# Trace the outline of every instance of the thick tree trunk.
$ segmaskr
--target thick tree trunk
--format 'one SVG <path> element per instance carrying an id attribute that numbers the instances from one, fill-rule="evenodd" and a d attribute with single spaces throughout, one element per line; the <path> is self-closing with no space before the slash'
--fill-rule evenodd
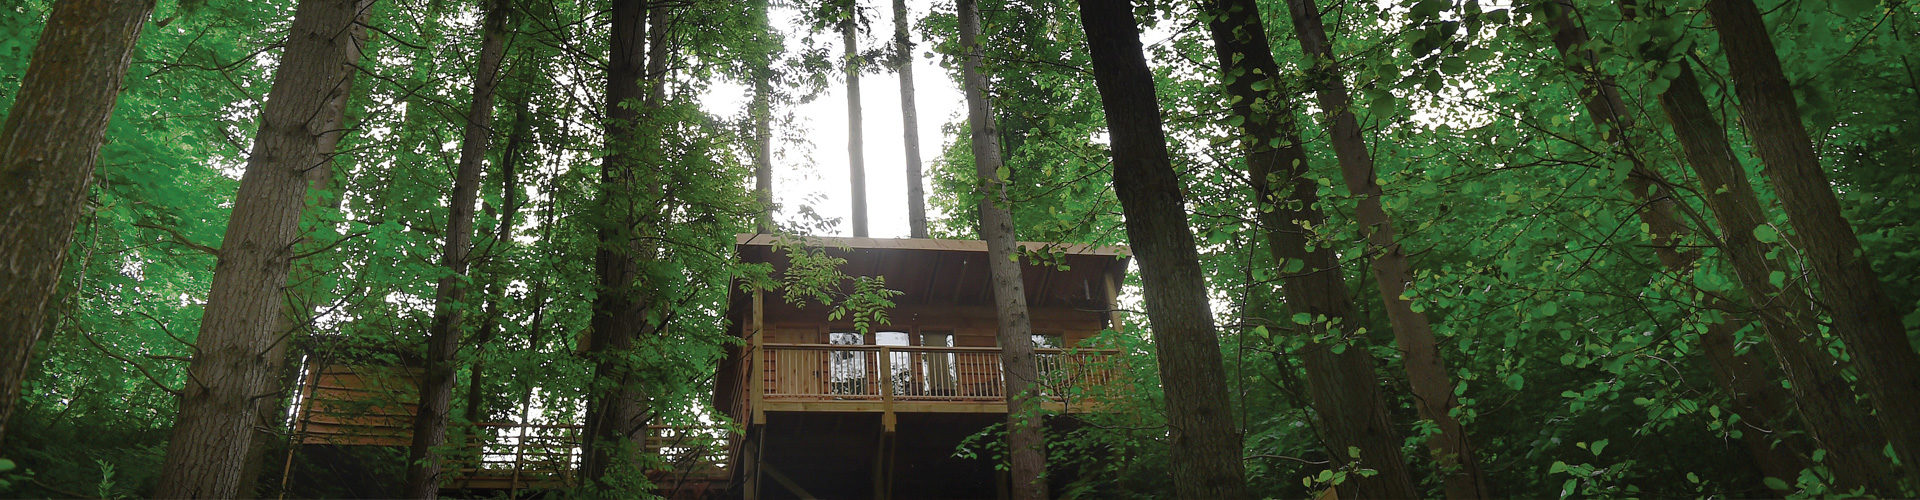
<path id="1" fill-rule="evenodd" d="M 1821 304 L 1833 320 L 1832 330 L 1844 341 L 1896 458 L 1904 465 L 1901 475 L 1920 482 L 1920 427 L 1912 421 L 1920 412 L 1920 358 L 1909 341 L 1902 319 L 1911 307 L 1897 304 L 1887 294 L 1863 253 L 1850 223 L 1844 218 L 1832 186 L 1812 146 L 1791 87 L 1784 74 L 1763 17 L 1751 0 L 1710 0 L 1706 3 L 1725 53 L 1742 123 L 1763 166 L 1762 173 L 1775 190 L 1794 230 L 1790 238 L 1803 254 L 1819 288 Z"/>
<path id="2" fill-rule="evenodd" d="M 1313 242 L 1307 225 L 1320 226 L 1326 218 L 1316 205 L 1318 184 L 1307 176 L 1308 162 L 1294 119 L 1297 113 L 1293 103 L 1280 93 L 1279 73 L 1255 3 L 1249 0 L 1215 0 L 1209 3 L 1209 23 L 1232 111 L 1243 119 L 1241 140 L 1257 201 L 1258 219 L 1276 263 L 1301 262 L 1301 270 L 1284 274 L 1283 287 L 1292 310 L 1317 318 L 1323 316 L 1344 326 L 1361 324 L 1354 311 L 1333 247 Z M 1347 488 L 1363 497 L 1386 492 L 1411 491 L 1413 480 L 1400 450 L 1403 439 L 1392 424 L 1387 403 L 1374 372 L 1376 361 L 1363 349 L 1347 349 L 1337 355 L 1323 342 L 1310 342 L 1302 357 L 1325 443 L 1338 467 L 1350 463 L 1349 448 L 1359 448 L 1362 466 L 1381 472 L 1371 477 L 1350 477 Z M 1472 457 L 1457 421 L 1443 411 L 1435 422 L 1451 422 L 1452 435 L 1463 439 L 1435 439 L 1430 442 L 1445 468 L 1455 472 L 1446 476 L 1450 497 L 1458 485 L 1468 497 L 1487 497 L 1473 461 L 1458 462 L 1451 457 Z M 1316 336 L 1327 333 L 1326 323 L 1314 323 L 1306 334 Z M 1293 191 L 1283 197 L 1272 186 L 1276 177 Z"/>
<path id="3" fill-rule="evenodd" d="M 636 227 L 644 209 L 638 201 L 644 167 L 641 150 L 646 146 L 639 124 L 648 94 L 641 85 L 647 76 L 647 23 L 649 17 L 646 2 L 631 0 L 613 1 L 608 89 L 606 138 L 610 152 L 602 163 L 600 207 L 606 219 L 598 230 L 599 245 L 595 262 L 599 284 L 594 302 L 588 351 L 595 370 L 589 390 L 582 478 L 597 487 L 615 487 L 614 481 L 641 473 L 632 457 L 643 449 L 648 419 L 645 394 L 640 393 L 638 375 L 627 358 L 644 326 L 645 304 L 636 298 L 639 250 Z"/>
<path id="4" fill-rule="evenodd" d="M 903 128 L 903 134 L 907 175 L 908 215 L 911 238 L 928 238 L 921 154 L 918 133 L 917 114 L 912 66 L 914 61 L 913 48 L 908 28 L 910 13 L 904 0 L 893 0 L 894 22 L 895 64 L 899 77 Z"/>
<path id="5" fill-rule="evenodd" d="M 756 231 L 760 233 L 773 232 L 772 159 L 771 107 L 774 53 L 771 49 L 764 49 L 751 64 L 755 74 L 750 112 L 753 121 L 755 186 L 754 190 L 759 212 L 756 217 Z M 764 31 L 761 43 L 770 48 L 777 36 L 768 20 L 768 0 L 756 0 L 753 12 L 755 22 L 754 27 Z"/>
<path id="6" fill-rule="evenodd" d="M 1553 33 L 1553 42 L 1561 55 L 1575 66 L 1571 69 L 1581 78 L 1583 103 L 1588 116 L 1605 131 L 1608 143 L 1632 165 L 1626 187 L 1638 203 L 1638 216 L 1648 227 L 1657 261 L 1672 275 L 1685 278 L 1695 272 L 1694 265 L 1701 255 L 1699 251 L 1681 251 L 1679 241 L 1703 235 L 1708 242 L 1718 240 L 1708 227 L 1696 229 L 1682 222 L 1676 215 L 1677 197 L 1660 171 L 1647 162 L 1636 126 L 1613 78 L 1600 72 L 1592 52 L 1582 49 L 1590 37 L 1575 17 L 1571 0 L 1553 0 L 1548 6 L 1548 25 Z M 1735 414 L 1753 425 L 1746 428 L 1742 436 L 1764 477 L 1791 479 L 1807 466 L 1797 453 L 1804 451 L 1797 445 L 1771 446 L 1771 442 L 1787 435 L 1763 432 L 1791 422 L 1790 394 L 1777 384 L 1763 383 L 1774 378 L 1757 349 L 1740 356 L 1734 350 L 1735 333 L 1745 326 L 1746 320 L 1711 323 L 1700 338 L 1716 383 L 1727 395 Z M 1781 315 L 1772 315 L 1768 327 L 1790 331 L 1796 328 Z M 1730 305 L 1714 299 L 1711 303 L 1732 314 L 1742 314 Z"/>
<path id="7" fill-rule="evenodd" d="M 1352 104 L 1344 79 L 1343 71 L 1336 63 L 1318 8 L 1312 0 L 1289 0 L 1287 4 L 1302 51 L 1312 60 L 1311 81 L 1330 130 L 1331 141 L 1347 188 L 1357 198 L 1356 217 L 1372 258 L 1371 268 L 1397 343 L 1406 356 L 1404 361 L 1419 414 L 1438 425 L 1441 433 L 1430 443 L 1446 473 L 1446 488 L 1449 498 L 1469 498 L 1486 496 L 1486 484 L 1472 455 L 1471 446 L 1461 424 L 1449 414 L 1458 406 L 1453 385 L 1439 353 L 1430 324 L 1423 314 L 1413 311 L 1406 294 L 1411 277 L 1410 268 L 1391 221 L 1379 201 L 1383 194 L 1376 180 L 1376 168 L 1351 108 Z M 1387 490 L 1378 494 L 1398 497 L 1410 492 Z"/>
<path id="8" fill-rule="evenodd" d="M 1007 416 L 1012 498 L 1016 500 L 1045 500 L 1049 495 L 1046 473 L 1044 426 L 1034 358 L 1031 323 L 1005 182 L 998 174 L 1002 162 L 997 127 L 988 98 L 988 78 L 981 72 L 980 17 L 975 0 L 957 0 L 960 42 L 963 53 L 963 86 L 968 108 L 968 121 L 980 194 L 978 205 L 981 235 L 987 244 L 995 308 L 999 319 L 998 342 L 1009 404 Z M 910 95 L 910 84 L 903 82 L 903 95 Z M 896 10 L 904 13 L 900 0 L 896 0 Z M 904 31 L 899 31 L 899 41 L 904 45 Z"/>
<path id="9" fill-rule="evenodd" d="M 153 0 L 59 0 L 54 5 L 0 134 L 0 283 L 0 347 L 0 439 L 19 400 L 22 384 L 28 375 L 32 351 L 44 322 L 46 304 L 54 293 L 112 110 L 116 103 L 140 31 L 154 7 Z"/>
<path id="10" fill-rule="evenodd" d="M 258 391 L 275 375 L 263 358 L 273 353 L 285 285 L 311 173 L 329 160 L 341 134 L 345 100 L 338 97 L 348 91 L 360 54 L 363 29 L 357 21 L 374 0 L 301 0 L 296 9 L 280 65 L 275 69 L 273 85 L 261 111 L 261 125 L 235 200 L 204 311 L 189 378 L 154 496 L 164 498 L 221 498 L 237 496 L 244 456 L 251 442 Z"/>
<path id="11" fill-rule="evenodd" d="M 1232 419 L 1218 339 L 1192 233 L 1187 222 L 1180 178 L 1172 168 L 1151 72 L 1146 63 L 1130 0 L 1077 0 L 1112 144 L 1114 187 L 1121 205 L 1130 244 L 1139 262 L 1148 317 L 1166 396 L 1172 451 L 1170 461 L 1177 494 L 1184 498 L 1247 498 L 1241 439 Z"/>
<path id="12" fill-rule="evenodd" d="M 843 65 L 847 91 L 848 151 L 852 204 L 851 224 L 853 237 L 865 237 L 869 235 L 864 159 L 863 134 L 860 76 L 863 70 L 858 48 L 857 0 L 846 0 L 846 16 L 841 25 L 844 53 Z"/>
<path id="13" fill-rule="evenodd" d="M 402 496 L 412 498 L 437 498 L 443 457 L 437 448 L 445 444 L 456 376 L 455 360 L 462 332 L 475 212 L 475 207 L 484 170 L 484 160 L 491 141 L 494 101 L 500 66 L 504 57 L 509 7 L 507 0 L 491 0 L 486 4 L 470 106 L 465 118 L 460 154 L 453 182 L 446 236 L 440 263 L 450 274 L 438 280 L 434 316 L 427 342 L 426 373 L 420 384 L 419 405 L 415 415 L 406 482 Z"/>
<path id="14" fill-rule="evenodd" d="M 1817 444 L 1828 451 L 1827 463 L 1842 488 L 1867 487 L 1871 493 L 1895 494 L 1892 471 L 1880 451 L 1884 443 L 1879 424 L 1854 409 L 1853 394 L 1840 372 L 1840 364 L 1809 334 L 1816 329 L 1804 291 L 1795 279 L 1772 283 L 1771 273 L 1786 271 L 1785 267 L 1775 270 L 1766 256 L 1767 245 L 1755 238 L 1755 231 L 1766 220 L 1742 165 L 1738 161 L 1689 64 L 1683 61 L 1681 71 L 1659 98 L 1688 163 L 1700 178 L 1702 194 L 1724 233 L 1719 246 L 1727 256 L 1743 289 L 1756 304 L 1767 304 L 1755 313 L 1774 316 L 1763 325 L 1782 367 L 1804 423 Z"/>

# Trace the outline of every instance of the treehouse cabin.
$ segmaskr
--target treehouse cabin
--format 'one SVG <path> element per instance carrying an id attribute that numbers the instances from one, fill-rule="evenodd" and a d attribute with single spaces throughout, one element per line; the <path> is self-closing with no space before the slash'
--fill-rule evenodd
<path id="1" fill-rule="evenodd" d="M 884 317 L 863 329 L 810 298 L 732 286 L 727 309 L 728 329 L 741 340 L 716 372 L 712 406 L 732 419 L 744 435 L 718 425 L 652 428 L 645 448 L 662 459 L 648 473 L 659 495 L 670 498 L 995 498 L 1007 489 L 989 459 L 955 459 L 955 450 L 966 438 L 1005 420 L 1006 402 L 986 249 L 981 241 L 912 239 L 806 238 L 803 246 L 778 244 L 774 236 L 745 234 L 737 238 L 737 255 L 744 262 L 769 264 L 778 280 L 792 270 L 791 250 L 846 260 L 838 269 L 847 276 L 884 279 L 885 288 L 899 292 Z M 311 361 L 303 367 L 293 413 L 294 444 L 279 467 L 286 471 L 283 489 L 294 493 L 322 491 L 364 497 L 390 496 L 398 489 L 416 410 L 418 370 L 368 361 Z M 1073 414 L 1094 409 L 1085 394 L 1118 386 L 1114 352 L 1087 347 L 1087 338 L 1117 323 L 1113 307 L 1128 261 L 1119 248 L 1022 243 L 1033 258 L 1023 259 L 1023 276 L 1030 312 L 1040 388 L 1054 414 Z M 572 422 L 531 422 L 524 411 L 520 422 L 483 422 L 449 429 L 450 459 L 440 483 L 448 496 L 534 496 L 572 486 L 581 460 L 581 427 Z M 1048 425 L 1071 425 L 1070 420 L 1056 419 Z"/>
<path id="2" fill-rule="evenodd" d="M 713 404 L 747 429 L 730 454 L 737 486 L 745 498 L 993 498 L 1005 491 L 1005 482 L 985 459 L 957 459 L 953 453 L 964 438 L 1005 419 L 1006 401 L 985 242 L 962 240 L 844 238 L 807 238 L 805 245 L 846 261 L 840 270 L 851 277 L 882 277 L 886 288 L 900 292 L 885 319 L 858 330 L 851 315 L 834 316 L 832 308 L 773 291 L 732 290 L 728 312 L 729 326 L 743 341 L 719 372 Z M 1041 388 L 1055 413 L 1088 412 L 1086 400 L 1075 396 L 1114 386 L 1118 374 L 1111 351 L 1085 348 L 1086 339 L 1116 323 L 1113 306 L 1128 265 L 1123 248 L 1021 243 L 1036 259 L 1023 259 L 1022 268 Z M 791 246 L 770 235 L 739 236 L 737 254 L 745 262 L 771 264 L 778 279 L 792 267 Z"/>

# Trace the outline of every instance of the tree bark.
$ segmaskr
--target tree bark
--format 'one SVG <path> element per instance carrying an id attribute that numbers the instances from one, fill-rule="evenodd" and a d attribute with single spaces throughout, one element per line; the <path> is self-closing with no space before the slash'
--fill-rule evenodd
<path id="1" fill-rule="evenodd" d="M 1794 231 L 1789 238 L 1804 255 L 1819 289 L 1822 306 L 1832 317 L 1832 331 L 1845 342 L 1883 430 L 1904 470 L 1899 473 L 1910 480 L 1920 480 L 1920 426 L 1914 425 L 1913 417 L 1920 414 L 1920 358 L 1909 341 L 1902 319 L 1911 307 L 1897 304 L 1886 294 L 1879 279 L 1864 256 L 1855 232 L 1843 215 L 1832 186 L 1812 146 L 1791 87 L 1784 74 L 1764 19 L 1751 0 L 1709 0 L 1706 5 L 1725 53 L 1741 120 L 1763 165 L 1762 174 L 1775 191 Z"/>
<path id="2" fill-rule="evenodd" d="M 858 0 L 844 0 L 846 4 L 846 16 L 841 25 L 844 53 L 844 75 L 847 87 L 848 149 L 852 203 L 851 225 L 853 237 L 869 237 L 864 157 L 860 75 L 862 71 L 862 59 L 858 51 L 858 25 L 857 18 Z"/>
<path id="3" fill-rule="evenodd" d="M 1114 189 L 1121 204 L 1128 238 L 1140 265 L 1146 309 L 1166 396 L 1172 450 L 1171 465 L 1177 495 L 1184 498 L 1247 498 L 1241 438 L 1233 422 L 1216 330 L 1192 233 L 1189 227 L 1179 178 L 1171 165 L 1152 75 L 1146 63 L 1130 0 L 1077 0 L 1112 144 Z"/>
<path id="4" fill-rule="evenodd" d="M 1764 323 L 1766 336 L 1774 348 L 1806 427 L 1818 445 L 1828 451 L 1827 460 L 1840 488 L 1867 487 L 1869 492 L 1897 493 L 1890 467 L 1880 453 L 1884 442 L 1878 424 L 1853 408 L 1853 393 L 1841 375 L 1839 364 L 1811 334 L 1817 331 L 1805 293 L 1796 280 L 1783 280 L 1778 287 L 1770 279 L 1775 271 L 1766 256 L 1767 246 L 1756 238 L 1753 231 L 1764 224 L 1764 215 L 1749 180 L 1700 88 L 1690 64 L 1682 61 L 1681 71 L 1659 98 L 1687 161 L 1699 178 L 1706 202 L 1724 233 L 1719 245 L 1728 258 L 1743 289 L 1756 304 L 1765 304 L 1756 314 L 1780 316 Z"/>
<path id="5" fill-rule="evenodd" d="M 484 170 L 484 161 L 491 141 L 495 93 L 507 35 L 508 0 L 488 0 L 482 22 L 481 45 L 475 70 L 470 106 L 466 115 L 459 158 L 453 182 L 446 236 L 440 264 L 449 274 L 438 280 L 434 315 L 427 342 L 426 372 L 420 384 L 419 406 L 415 416 L 406 482 L 402 496 L 412 498 L 437 498 L 443 457 L 437 449 L 445 444 L 456 376 L 456 357 L 465 317 L 468 272 L 474 229 L 475 207 Z"/>
<path id="6" fill-rule="evenodd" d="M 582 477 L 596 488 L 617 488 L 613 481 L 641 473 L 632 457 L 644 447 L 648 415 L 645 395 L 640 392 L 638 375 L 627 358 L 644 327 L 645 303 L 636 298 L 639 250 L 636 228 L 642 209 L 637 193 L 643 188 L 638 174 L 645 168 L 641 149 L 646 146 L 640 125 L 648 94 L 641 86 L 648 76 L 647 58 L 648 4 L 637 0 L 613 1 L 608 89 L 606 139 L 610 150 L 602 165 L 600 204 L 606 219 L 598 230 L 599 245 L 594 263 L 599 284 L 593 306 L 588 357 L 594 365 L 587 412 Z"/>
<path id="7" fill-rule="evenodd" d="M 160 475 L 156 498 L 237 497 L 244 457 L 253 437 L 257 391 L 276 375 L 263 360 L 280 340 L 274 327 L 283 311 L 283 294 L 312 172 L 328 162 L 341 135 L 345 100 L 359 58 L 363 27 L 357 21 L 374 0 L 303 0 L 298 3 L 282 59 L 261 112 L 261 123 L 232 209 L 203 316 L 185 392 Z"/>
<path id="8" fill-rule="evenodd" d="M 61 271 L 95 166 L 101 144 L 141 29 L 155 6 L 153 0 L 61 0 L 56 2 L 31 56 L 29 65 L 0 134 L 0 283 L 0 338 L 0 439 L 5 436 L 6 424 L 18 403 L 23 383 L 29 373 L 32 350 L 44 325 L 46 305 L 58 286 Z"/>
<path id="9" fill-rule="evenodd" d="M 772 156 L 771 107 L 774 51 L 770 48 L 775 42 L 777 35 L 768 21 L 768 0 L 756 0 L 753 9 L 755 28 L 763 30 L 762 51 L 756 54 L 757 59 L 751 62 L 754 73 L 753 95 L 750 109 L 755 143 L 754 151 L 755 193 L 759 211 L 756 217 L 756 232 L 769 233 L 774 231 L 772 185 Z"/>
<path id="10" fill-rule="evenodd" d="M 1287 2 L 1299 44 L 1312 63 L 1310 76 L 1320 107 L 1325 113 L 1331 139 L 1346 187 L 1357 198 L 1356 217 L 1367 244 L 1374 277 L 1388 315 L 1397 345 L 1406 354 L 1405 364 L 1420 416 L 1435 421 L 1441 430 L 1432 446 L 1447 475 L 1446 487 L 1449 498 L 1484 497 L 1487 491 L 1462 426 L 1450 414 L 1457 405 L 1453 385 L 1441 358 L 1427 317 L 1413 310 L 1406 294 L 1411 277 L 1410 268 L 1391 221 L 1379 201 L 1383 194 L 1376 180 L 1376 167 L 1351 108 L 1352 102 L 1344 81 L 1344 71 L 1337 65 L 1317 5 L 1311 0 L 1291 0 Z M 1413 491 L 1398 492 L 1389 490 L 1380 494 L 1398 497 Z"/>
<path id="11" fill-rule="evenodd" d="M 962 71 L 973 157 L 981 195 L 977 204 L 980 220 L 980 232 L 987 245 L 995 308 L 999 320 L 998 341 L 1008 403 L 1007 425 L 1011 491 L 1014 500 L 1044 500 L 1049 497 L 1043 417 L 1033 347 L 1031 323 L 1005 181 L 998 173 L 1003 164 L 995 120 L 988 96 L 988 78 L 981 72 L 980 17 L 976 0 L 957 0 L 960 43 L 964 55 Z M 904 22 L 897 33 L 904 52 Z M 903 83 L 903 96 L 910 95 L 910 83 Z M 896 12 L 904 12 L 901 0 L 895 0 Z"/>
<path id="12" fill-rule="evenodd" d="M 517 199 L 522 188 L 519 179 L 519 168 L 530 129 L 530 93 L 521 89 L 512 100 L 515 104 L 512 128 L 502 149 L 500 166 L 501 212 L 492 245 L 511 245 L 518 214 L 523 202 Z M 488 283 L 488 298 L 482 320 L 470 344 L 481 352 L 469 366 L 471 374 L 464 415 L 467 422 L 478 423 L 488 418 L 489 409 L 485 400 L 485 348 L 497 335 L 501 327 L 499 305 L 504 299 L 505 291 L 497 280 Z M 529 84 L 527 65 L 516 63 L 520 66 L 516 73 L 523 89 Z"/>
<path id="13" fill-rule="evenodd" d="M 1308 177 L 1308 161 L 1294 118 L 1298 114 L 1293 103 L 1280 92 L 1279 72 L 1255 3 L 1249 0 L 1211 0 L 1209 25 L 1223 74 L 1224 87 L 1233 113 L 1242 118 L 1241 141 L 1258 209 L 1258 219 L 1276 263 L 1302 263 L 1301 270 L 1283 273 L 1283 288 L 1292 311 L 1343 325 L 1362 324 L 1354 310 L 1333 247 L 1314 242 L 1309 227 L 1323 224 L 1326 218 L 1317 205 L 1317 182 Z M 1362 466 L 1381 472 L 1371 477 L 1350 476 L 1345 488 L 1362 497 L 1381 496 L 1394 492 L 1411 492 L 1413 481 L 1400 449 L 1403 439 L 1392 423 L 1387 401 L 1374 372 L 1376 361 L 1363 349 L 1349 348 L 1335 354 L 1325 342 L 1309 342 L 1302 357 L 1322 434 L 1337 467 L 1351 463 L 1349 448 L 1359 448 Z M 1443 436 L 1429 441 L 1445 470 L 1449 496 L 1454 498 L 1458 487 L 1466 497 L 1488 497 L 1474 461 L 1454 461 L 1452 457 L 1472 457 L 1457 420 L 1443 411 L 1435 422 L 1443 424 Z M 1305 334 L 1317 337 L 1327 333 L 1328 322 L 1314 322 Z M 1276 178 L 1292 190 L 1284 195 L 1276 193 L 1272 184 Z"/>
<path id="14" fill-rule="evenodd" d="M 1701 252 L 1680 250 L 1680 242 L 1691 238 L 1718 241 L 1709 228 L 1695 228 L 1682 222 L 1675 214 L 1678 197 L 1657 167 L 1650 165 L 1643 152 L 1643 143 L 1614 78 L 1600 72 L 1593 53 L 1582 48 L 1591 38 L 1576 18 L 1571 0 L 1551 0 L 1547 7 L 1547 23 L 1552 32 L 1554 45 L 1581 81 L 1584 108 L 1591 119 L 1605 131 L 1605 138 L 1615 151 L 1632 164 L 1625 186 L 1638 204 L 1638 216 L 1648 227 L 1656 259 L 1671 274 L 1682 279 L 1700 271 L 1693 268 Z M 1790 394 L 1777 384 L 1764 383 L 1774 378 L 1759 350 L 1737 355 L 1734 349 L 1735 334 L 1749 322 L 1742 319 L 1710 323 L 1699 338 L 1717 386 L 1727 395 L 1734 413 L 1750 424 L 1741 435 L 1764 477 L 1794 479 L 1807 465 L 1798 454 L 1806 450 L 1790 441 L 1784 446 L 1772 446 L 1771 440 L 1786 438 L 1786 433 L 1772 434 L 1768 431 L 1791 422 Z M 1798 329 L 1780 315 L 1764 316 L 1768 328 L 1792 331 Z M 1708 304 L 1735 316 L 1743 313 L 1725 300 L 1709 298 Z M 1785 349 L 1801 348 L 1803 344 L 1796 342 Z M 1756 309 L 1764 305 L 1751 304 Z"/>
<path id="15" fill-rule="evenodd" d="M 907 8 L 904 0 L 893 0 L 895 57 L 895 66 L 899 76 L 903 127 L 903 136 L 907 175 L 908 219 L 911 238 L 928 238 L 921 154 L 918 133 L 917 114 L 912 66 L 914 61 L 913 46 L 908 29 L 910 12 Z"/>

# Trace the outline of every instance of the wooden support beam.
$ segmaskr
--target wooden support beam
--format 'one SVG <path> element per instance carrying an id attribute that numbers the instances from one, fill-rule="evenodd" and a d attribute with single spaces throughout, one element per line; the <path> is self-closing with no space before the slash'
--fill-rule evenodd
<path id="1" fill-rule="evenodd" d="M 741 475 L 743 498 L 747 500 L 758 500 L 760 496 L 760 474 L 762 467 L 762 448 L 761 443 L 764 439 L 764 428 L 759 426 L 750 426 L 746 433 L 747 442 L 741 447 L 742 455 L 739 466 L 744 469 Z"/>
<path id="2" fill-rule="evenodd" d="M 771 478 L 789 492 L 802 499 L 809 500 L 817 500 L 818 498 L 807 491 L 770 464 L 763 463 L 761 469 L 767 477 Z"/>
<path id="3" fill-rule="evenodd" d="M 894 442 L 895 434 L 892 427 L 888 426 L 880 434 L 876 443 L 876 448 L 873 461 L 872 493 L 875 500 L 890 500 L 893 481 Z"/>
<path id="4" fill-rule="evenodd" d="M 766 364 L 764 358 L 764 325 L 764 291 L 756 288 L 753 292 L 752 303 L 752 318 L 750 346 L 750 359 L 751 363 L 748 400 L 752 414 L 751 423 L 755 425 L 765 424 L 765 411 L 763 402 L 765 390 Z"/>

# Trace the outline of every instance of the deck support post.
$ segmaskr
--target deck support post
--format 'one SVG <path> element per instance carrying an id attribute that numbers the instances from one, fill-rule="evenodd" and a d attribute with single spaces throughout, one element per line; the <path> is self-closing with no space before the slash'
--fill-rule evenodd
<path id="1" fill-rule="evenodd" d="M 763 403 L 765 392 L 766 365 L 764 357 L 764 291 L 757 288 L 753 291 L 752 304 L 752 319 L 749 350 L 751 367 L 748 371 L 749 381 L 749 395 L 747 396 L 751 413 L 751 425 L 763 425 L 766 421 L 765 411 Z"/>
<path id="2" fill-rule="evenodd" d="M 873 462 L 872 492 L 874 500 L 890 500 L 893 481 L 894 449 L 895 432 L 892 423 L 893 414 L 889 412 L 882 415 L 887 422 L 877 441 Z"/>

